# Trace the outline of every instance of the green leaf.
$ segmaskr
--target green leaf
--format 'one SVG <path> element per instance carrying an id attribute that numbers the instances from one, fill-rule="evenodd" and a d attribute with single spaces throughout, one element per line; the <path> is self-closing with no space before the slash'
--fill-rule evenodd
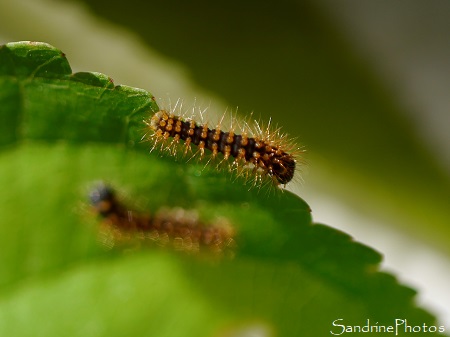
<path id="1" fill-rule="evenodd" d="M 347 325 L 364 325 L 369 318 L 373 324 L 395 324 L 395 318 L 407 318 L 410 325 L 433 324 L 433 317 L 413 304 L 414 290 L 398 284 L 393 276 L 378 271 L 381 254 L 353 241 L 350 236 L 325 225 L 312 224 L 309 206 L 290 192 L 266 194 L 266 190 L 249 189 L 239 180 L 231 180 L 227 174 L 204 170 L 202 166 L 180 163 L 148 153 L 149 145 L 139 142 L 144 132 L 142 119 L 158 109 L 152 95 L 143 90 L 114 85 L 109 77 L 96 73 L 72 73 L 63 53 L 48 44 L 21 42 L 0 47 L 0 130 L 2 150 L 0 154 L 0 210 L 2 217 L 0 228 L 0 294 L 0 335 L 11 336 L 212 336 L 263 331 L 265 335 L 294 336 L 321 336 L 329 334 L 334 320 L 344 318 Z M 99 180 L 106 181 L 140 203 L 142 208 L 153 212 L 163 206 L 195 209 L 203 219 L 226 217 L 236 230 L 236 258 L 219 261 L 188 256 L 160 249 L 144 249 L 126 254 L 104 251 L 96 242 L 95 227 L 97 223 L 87 204 L 87 194 L 93 182 Z"/>
<path id="2" fill-rule="evenodd" d="M 100 73 L 81 73 L 73 74 L 64 54 L 55 48 L 43 43 L 12 43 L 0 48 L 0 73 L 3 93 L 0 99 L 2 106 L 2 116 L 0 145 L 5 145 L 23 139 L 55 140 L 64 139 L 70 142 L 85 142 L 89 141 L 125 144 L 139 142 L 143 116 L 153 109 L 157 109 L 157 105 L 148 92 L 125 86 L 114 86 L 112 79 Z"/>

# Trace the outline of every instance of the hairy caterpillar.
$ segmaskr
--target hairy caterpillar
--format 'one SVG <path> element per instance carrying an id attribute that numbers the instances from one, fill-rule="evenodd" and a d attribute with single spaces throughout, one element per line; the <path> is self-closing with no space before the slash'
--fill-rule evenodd
<path id="1" fill-rule="evenodd" d="M 195 106 L 191 116 L 187 117 L 182 113 L 181 105 L 178 101 L 173 109 L 161 109 L 144 121 L 146 125 L 146 132 L 143 138 L 153 143 L 152 151 L 157 148 L 176 156 L 181 140 L 184 147 L 183 155 L 191 154 L 191 158 L 197 157 L 201 160 L 207 158 L 206 164 L 215 163 L 217 158 L 221 158 L 216 167 L 220 169 L 225 163 L 229 170 L 236 172 L 238 176 L 243 176 L 253 181 L 255 185 L 262 185 L 266 176 L 276 186 L 285 185 L 293 180 L 298 164 L 302 162 L 301 154 L 305 151 L 298 148 L 286 134 L 282 134 L 279 127 L 272 131 L 270 120 L 266 127 L 256 121 L 248 122 L 240 122 L 232 118 L 231 125 L 227 132 L 222 129 L 223 118 L 211 129 L 203 119 L 202 110 L 198 114 L 202 120 L 198 122 L 194 120 L 195 114 Z M 192 151 L 193 145 L 198 150 Z"/>
<path id="2" fill-rule="evenodd" d="M 108 248 L 115 246 L 124 246 L 136 244 L 153 244 L 163 247 L 171 247 L 178 251 L 193 253 L 208 251 L 219 254 L 232 252 L 235 245 L 234 238 L 234 230 L 230 224 L 223 219 L 213 223 L 202 223 L 195 212 L 179 208 L 168 209 L 164 207 L 154 214 L 138 212 L 129 209 L 119 201 L 114 190 L 102 182 L 92 189 L 89 196 L 90 202 L 96 212 L 102 219 L 99 231 L 99 241 Z"/>

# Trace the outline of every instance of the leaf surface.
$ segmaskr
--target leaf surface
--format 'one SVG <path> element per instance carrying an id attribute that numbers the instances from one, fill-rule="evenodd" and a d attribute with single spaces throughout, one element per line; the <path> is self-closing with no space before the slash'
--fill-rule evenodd
<path id="1" fill-rule="evenodd" d="M 1 136 L 0 169 L 0 209 L 2 216 L 0 227 L 0 323 L 0 335 L 15 336 L 124 336 L 219 336 L 259 331 L 266 335 L 293 336 L 322 336 L 331 332 L 333 320 L 344 318 L 346 323 L 364 325 L 369 318 L 378 324 L 395 324 L 395 318 L 407 318 L 410 324 L 433 323 L 434 317 L 413 304 L 415 291 L 399 284 L 393 276 L 377 270 L 382 255 L 372 249 L 353 241 L 350 236 L 325 225 L 312 223 L 309 206 L 302 200 L 289 192 L 267 194 L 265 190 L 250 189 L 239 180 L 232 180 L 227 174 L 204 170 L 202 166 L 176 162 L 169 158 L 148 154 L 148 145 L 140 141 L 144 131 L 142 119 L 158 109 L 152 95 L 144 90 L 114 85 L 109 77 L 96 73 L 72 73 L 64 53 L 46 44 L 21 42 L 0 47 Z M 97 222 L 87 204 L 87 195 L 93 183 L 100 179 L 121 190 L 141 208 L 154 212 L 161 207 L 180 207 L 196 210 L 203 219 L 226 218 L 236 230 L 236 258 L 219 260 L 184 255 L 156 247 L 123 253 L 105 250 L 96 243 L 95 229 Z"/>

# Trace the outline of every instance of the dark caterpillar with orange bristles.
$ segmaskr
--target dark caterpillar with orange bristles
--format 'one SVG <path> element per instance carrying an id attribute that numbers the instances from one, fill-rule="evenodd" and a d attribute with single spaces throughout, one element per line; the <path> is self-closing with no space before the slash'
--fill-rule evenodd
<path id="1" fill-rule="evenodd" d="M 209 128 L 208 123 L 197 122 L 191 117 L 186 118 L 180 114 L 176 115 L 169 110 L 162 109 L 158 111 L 148 119 L 144 121 L 147 126 L 147 131 L 143 138 L 153 143 L 152 151 L 157 148 L 176 156 L 181 141 L 184 147 L 183 155 L 191 153 L 191 158 L 198 156 L 200 160 L 208 157 L 207 165 L 215 161 L 220 155 L 221 159 L 216 167 L 220 168 L 227 164 L 228 169 L 253 181 L 255 185 L 262 185 L 266 176 L 276 186 L 285 185 L 293 180 L 295 173 L 298 168 L 297 164 L 302 162 L 302 155 L 304 151 L 296 146 L 286 134 L 282 134 L 279 128 L 273 131 L 269 122 L 266 127 L 255 121 L 238 123 L 234 118 L 228 131 L 222 130 L 222 120 L 213 128 Z M 193 146 L 197 148 L 196 152 L 191 151 Z M 239 129 L 238 133 L 234 128 L 235 124 Z"/>
<path id="2" fill-rule="evenodd" d="M 213 223 L 204 223 L 199 220 L 196 212 L 178 208 L 171 209 L 163 208 L 153 215 L 149 213 L 138 212 L 129 209 L 119 201 L 114 190 L 101 182 L 89 193 L 90 202 L 96 212 L 102 219 L 99 229 L 99 241 L 106 247 L 111 248 L 115 246 L 122 247 L 137 245 L 156 245 L 162 247 L 171 247 L 176 250 L 191 253 L 206 251 L 218 254 L 227 253 L 232 253 L 235 245 L 234 238 L 234 230 L 230 224 L 223 219 Z"/>

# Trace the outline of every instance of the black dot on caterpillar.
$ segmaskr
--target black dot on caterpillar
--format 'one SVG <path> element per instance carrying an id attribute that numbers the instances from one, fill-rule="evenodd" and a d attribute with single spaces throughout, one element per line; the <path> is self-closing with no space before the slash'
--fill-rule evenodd
<path id="1" fill-rule="evenodd" d="M 178 101 L 173 109 L 161 109 L 144 121 L 146 125 L 146 132 L 143 138 L 153 143 L 152 151 L 158 148 L 175 156 L 180 148 L 180 141 L 184 148 L 183 155 L 191 154 L 191 158 L 197 157 L 201 160 L 207 158 L 206 165 L 215 162 L 218 157 L 222 158 L 216 167 L 221 168 L 225 162 L 229 169 L 261 186 L 264 182 L 263 178 L 267 177 L 276 186 L 285 185 L 292 181 L 298 168 L 298 164 L 302 162 L 302 155 L 304 151 L 297 146 L 286 134 L 282 134 L 280 128 L 271 129 L 271 121 L 265 126 L 257 121 L 245 122 L 240 122 L 233 118 L 229 129 L 224 131 L 222 125 L 223 117 L 212 129 L 203 119 L 202 110 L 198 114 L 202 120 L 198 122 L 194 120 L 196 113 L 194 106 L 192 114 L 188 117 L 182 112 L 181 105 Z M 191 150 L 194 145 L 197 151 Z"/>
<path id="2" fill-rule="evenodd" d="M 212 223 L 207 223 L 200 221 L 195 211 L 191 211 L 180 208 L 162 208 L 154 214 L 147 213 L 131 210 L 121 203 L 113 188 L 103 183 L 98 183 L 91 191 L 89 196 L 90 202 L 94 210 L 102 220 L 99 229 L 99 240 L 106 248 L 119 247 L 126 247 L 140 245 L 156 245 L 160 247 L 171 247 L 176 250 L 191 253 L 200 253 L 206 251 L 221 255 L 232 256 L 235 248 L 234 229 L 224 218 Z"/>

